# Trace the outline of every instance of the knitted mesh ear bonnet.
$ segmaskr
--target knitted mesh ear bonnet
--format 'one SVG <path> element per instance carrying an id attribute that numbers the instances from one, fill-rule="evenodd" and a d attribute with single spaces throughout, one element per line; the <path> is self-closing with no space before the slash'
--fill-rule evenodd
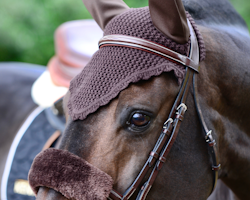
<path id="1" fill-rule="evenodd" d="M 126 47 L 108 46 L 100 49 L 95 53 L 89 63 L 84 67 L 83 71 L 79 74 L 71 81 L 69 90 L 70 94 L 68 105 L 69 113 L 73 120 L 81 119 L 82 120 L 86 118 L 88 114 L 95 112 L 99 107 L 107 104 L 131 83 L 135 83 L 141 80 L 147 80 L 153 76 L 157 76 L 164 72 L 168 72 L 173 71 L 178 80 L 179 84 L 182 82 L 185 72 L 184 66 L 177 64 L 159 56 L 140 50 L 130 48 Z M 104 31 L 104 35 L 120 34 L 137 37 L 151 41 L 167 47 L 175 51 L 184 55 L 188 54 L 190 40 L 187 44 L 178 44 L 165 36 L 161 32 L 156 29 L 151 20 L 148 7 L 143 8 L 131 9 L 113 18 L 107 25 Z M 205 59 L 205 47 L 201 36 L 190 15 L 186 13 L 197 35 L 200 51 L 200 60 Z"/>

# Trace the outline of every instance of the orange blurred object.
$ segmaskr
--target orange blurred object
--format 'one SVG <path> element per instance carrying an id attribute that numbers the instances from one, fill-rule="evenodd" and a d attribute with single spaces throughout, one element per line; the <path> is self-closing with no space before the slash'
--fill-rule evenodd
<path id="1" fill-rule="evenodd" d="M 43 107 L 47 107 L 51 106 L 54 102 L 63 96 L 68 90 L 71 80 L 84 68 L 91 58 L 94 53 L 98 50 L 98 41 L 102 38 L 103 32 L 94 20 L 77 20 L 73 21 L 67 22 L 58 27 L 55 33 L 55 47 L 56 55 L 49 60 L 48 64 L 48 68 L 35 82 L 32 87 L 31 95 L 34 101 L 39 105 Z"/>
<path id="2" fill-rule="evenodd" d="M 95 21 L 91 20 L 78 20 L 76 21 L 67 22 L 58 27 L 55 33 L 55 45 L 56 55 L 48 62 L 48 67 L 52 80 L 56 85 L 60 86 L 69 87 L 70 80 L 76 76 L 84 67 L 88 63 L 92 56 L 98 49 L 98 42 L 101 37 L 103 33 Z"/>

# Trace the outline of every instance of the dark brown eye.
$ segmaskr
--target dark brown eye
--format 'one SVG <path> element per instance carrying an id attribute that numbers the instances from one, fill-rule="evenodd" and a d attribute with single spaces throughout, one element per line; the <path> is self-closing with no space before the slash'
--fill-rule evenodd
<path id="1" fill-rule="evenodd" d="M 131 116 L 130 124 L 138 127 L 142 127 L 147 125 L 147 123 L 148 125 L 150 121 L 150 117 L 144 114 L 140 113 L 137 113 L 133 114 L 132 118 Z"/>

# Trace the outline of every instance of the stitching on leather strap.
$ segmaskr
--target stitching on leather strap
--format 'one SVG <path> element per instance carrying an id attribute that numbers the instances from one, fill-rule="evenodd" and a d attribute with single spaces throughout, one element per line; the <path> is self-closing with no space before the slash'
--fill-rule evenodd
<path id="1" fill-rule="evenodd" d="M 122 46 L 137 49 L 143 50 L 161 56 L 188 67 L 196 71 L 197 72 L 199 72 L 199 67 L 198 63 L 197 63 L 188 57 L 178 53 L 168 48 L 156 43 L 143 39 L 135 37 L 123 35 L 117 35 L 113 34 L 115 35 L 108 35 L 103 37 L 99 42 L 99 48 L 101 48 L 107 46 Z"/>

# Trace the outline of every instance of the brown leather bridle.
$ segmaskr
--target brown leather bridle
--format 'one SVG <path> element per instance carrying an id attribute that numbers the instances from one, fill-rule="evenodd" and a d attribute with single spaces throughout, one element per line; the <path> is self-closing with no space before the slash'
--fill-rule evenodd
<path id="1" fill-rule="evenodd" d="M 144 200 L 151 188 L 156 178 L 158 173 L 162 167 L 171 148 L 178 134 L 179 129 L 184 117 L 187 107 L 185 104 L 190 86 L 193 80 L 194 92 L 194 98 L 197 112 L 202 126 L 205 139 L 208 145 L 208 152 L 212 159 L 212 168 L 214 177 L 213 188 L 214 190 L 218 177 L 218 171 L 220 168 L 218 161 L 215 141 L 212 136 L 211 131 L 207 127 L 205 122 L 198 102 L 197 89 L 197 81 L 195 78 L 195 74 L 199 72 L 199 50 L 197 38 L 193 28 L 188 19 L 187 20 L 190 31 L 190 37 L 191 39 L 189 55 L 188 57 L 180 54 L 158 44 L 142 39 L 134 37 L 121 35 L 112 35 L 104 36 L 99 42 L 99 47 L 101 48 L 107 46 L 120 46 L 143 50 L 160 56 L 185 66 L 186 68 L 186 73 L 180 90 L 171 110 L 168 119 L 164 124 L 160 135 L 146 162 L 138 175 L 132 184 L 123 195 L 120 194 L 114 190 L 111 191 L 109 199 L 118 200 L 128 200 L 141 184 L 142 186 L 137 196 L 136 200 Z M 147 181 L 142 185 L 142 181 L 143 179 L 150 169 L 152 169 Z"/>

